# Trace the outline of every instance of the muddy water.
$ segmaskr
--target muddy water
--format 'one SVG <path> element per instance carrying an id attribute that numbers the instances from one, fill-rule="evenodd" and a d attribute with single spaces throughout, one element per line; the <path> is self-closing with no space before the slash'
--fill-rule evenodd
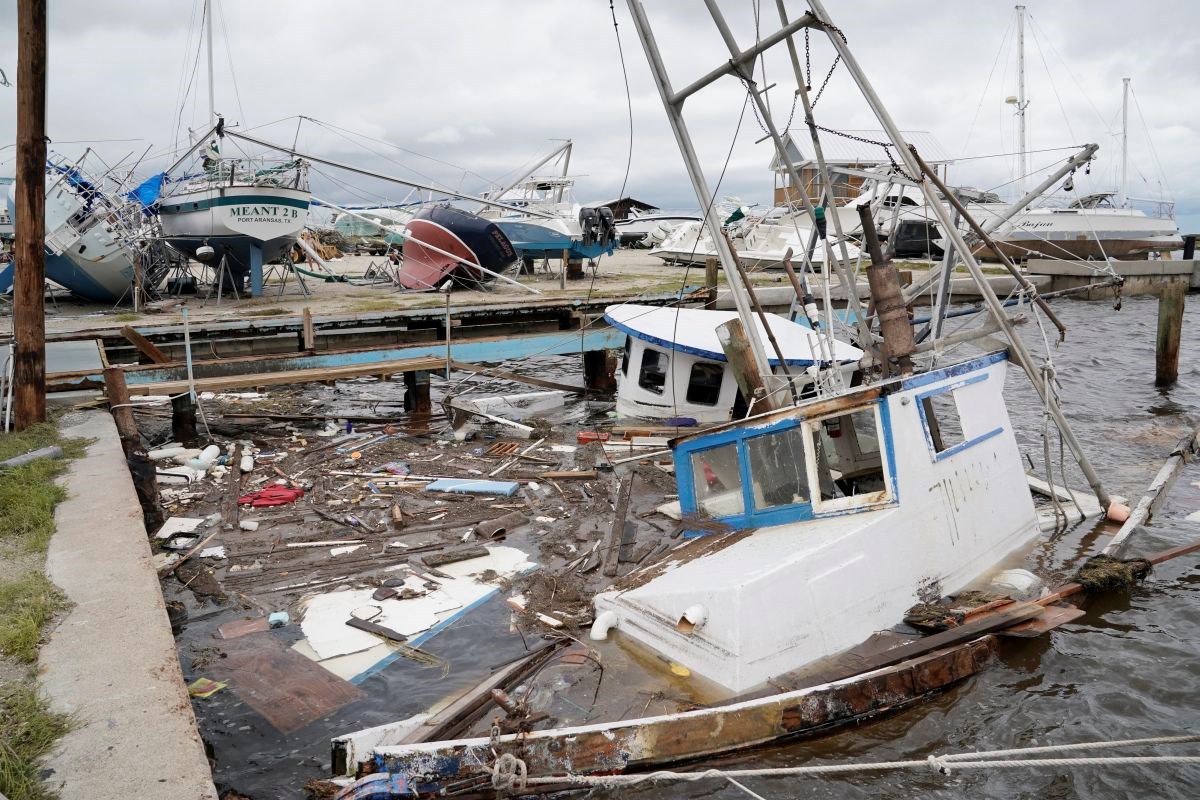
<path id="1" fill-rule="evenodd" d="M 1200 555 L 1163 565 L 1134 593 L 1088 604 L 1086 616 L 1040 639 L 1007 641 L 997 665 L 928 703 L 824 739 L 758 751 L 742 762 L 757 766 L 787 766 L 820 761 L 916 759 L 935 753 L 1177 733 L 1200 722 L 1194 695 L 1200 684 L 1197 650 L 1200 639 Z M 1187 315 L 1180 384 L 1161 392 L 1152 386 L 1156 301 L 1133 298 L 1117 314 L 1105 303 L 1065 302 L 1055 306 L 1069 328 L 1068 340 L 1053 351 L 1064 398 L 1075 428 L 1111 492 L 1135 499 L 1200 406 L 1200 350 L 1188 334 L 1200 327 L 1200 305 L 1193 301 Z M 281 736 L 227 691 L 197 703 L 203 736 L 214 748 L 218 784 L 258 799 L 299 797 L 305 780 L 328 775 L 329 736 L 410 716 L 450 692 L 474 683 L 488 667 L 523 652 L 521 638 L 508 632 L 508 610 L 496 600 L 476 610 L 423 647 L 450 664 L 449 674 L 401 660 L 361 684 L 367 696 L 301 731 Z M 765 797 L 937 797 L 1038 798 L 1191 797 L 1200 770 L 1125 768 L 1111 770 L 958 772 L 947 778 L 927 774 L 867 775 L 834 780 L 750 779 L 744 783 Z M 1134 546 L 1139 553 L 1159 550 L 1200 536 L 1200 527 L 1182 519 L 1200 506 L 1200 466 L 1185 472 L 1151 532 Z M 1041 472 L 1041 411 L 1025 378 L 1014 368 L 1009 372 L 1008 393 L 1020 442 Z M 1077 528 L 1030 554 L 1031 567 L 1066 565 L 1097 542 L 1093 531 Z M 715 781 L 685 786 L 644 787 L 601 796 L 744 798 L 742 791 Z M 534 371 L 552 379 L 578 380 L 578 358 L 540 358 Z M 598 409 L 579 406 L 565 408 L 557 421 L 576 422 Z M 202 621 L 188 628 L 190 642 L 213 642 Z M 1022 332 L 1039 353 L 1045 349 L 1036 327 L 1026 325 Z M 188 676 L 205 673 L 190 662 L 187 646 L 180 648 Z M 1070 471 L 1071 485 L 1084 485 L 1077 473 Z"/>
<path id="2" fill-rule="evenodd" d="M 1000 663 L 931 702 L 818 741 L 787 745 L 754 754 L 749 761 L 756 766 L 786 766 L 817 762 L 917 760 L 932 754 L 1196 732 L 1200 718 L 1200 554 L 1162 564 L 1143 585 L 1129 594 L 1087 603 L 1087 615 L 1043 638 L 1005 641 Z M 1101 302 L 1059 302 L 1054 307 L 1068 326 L 1068 340 L 1053 353 L 1072 423 L 1110 492 L 1137 498 L 1189 421 L 1200 421 L 1200 306 L 1192 296 L 1186 313 L 1179 384 L 1163 391 L 1153 387 L 1156 300 L 1127 298 L 1120 313 Z M 1200 767 L 1157 766 L 1151 767 L 998 770 L 937 776 L 924 772 L 827 779 L 749 779 L 742 782 L 765 798 L 1040 798 L 1191 798 L 1200 793 Z M 1200 464 L 1186 469 L 1152 528 L 1132 547 L 1135 554 L 1155 551 L 1200 538 L 1200 525 L 1183 519 L 1200 507 Z M 1041 420 L 1033 391 L 1015 368 L 1009 373 L 1008 396 L 1021 443 L 1041 469 Z M 630 790 L 620 796 L 746 798 L 739 788 L 714 782 Z M 1069 560 L 1089 537 L 1079 531 L 1067 533 L 1059 545 L 1034 552 L 1034 560 Z M 1029 344 L 1044 352 L 1040 334 L 1028 325 L 1022 331 Z M 1084 485 L 1076 474 L 1072 485 Z"/>

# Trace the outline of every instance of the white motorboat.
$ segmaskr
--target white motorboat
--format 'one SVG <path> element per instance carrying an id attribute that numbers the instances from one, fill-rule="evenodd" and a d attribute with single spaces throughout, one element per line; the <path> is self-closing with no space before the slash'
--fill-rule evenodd
<path id="1" fill-rule="evenodd" d="M 604 320 L 627 335 L 619 373 L 616 410 L 620 417 L 655 419 L 686 418 L 702 423 L 721 422 L 744 416 L 749 405 L 739 391 L 718 338 L 717 327 L 739 316 L 731 311 L 646 306 L 635 304 L 624 304 L 607 307 Z M 824 349 L 828 346 L 810 329 L 775 314 L 767 314 L 771 329 L 782 350 L 788 370 L 793 374 L 797 393 L 806 397 L 813 391 L 814 367 L 839 365 L 845 372 L 848 380 L 863 352 L 847 343 L 835 342 L 833 354 Z M 778 357 L 770 358 L 775 374 L 784 374 Z M 766 338 L 766 331 L 760 320 L 754 319 L 759 336 Z"/>

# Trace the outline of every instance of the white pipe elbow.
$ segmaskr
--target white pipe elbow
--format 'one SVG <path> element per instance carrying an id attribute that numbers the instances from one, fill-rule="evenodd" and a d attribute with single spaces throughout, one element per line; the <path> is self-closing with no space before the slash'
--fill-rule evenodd
<path id="1" fill-rule="evenodd" d="M 590 639 L 596 641 L 602 641 L 606 639 L 610 630 L 619 624 L 619 618 L 615 611 L 608 610 L 597 615 L 591 627 L 589 635 Z"/>

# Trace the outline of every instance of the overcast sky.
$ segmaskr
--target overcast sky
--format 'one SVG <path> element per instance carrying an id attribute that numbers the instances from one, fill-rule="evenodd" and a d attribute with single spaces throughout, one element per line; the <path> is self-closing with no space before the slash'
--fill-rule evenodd
<path id="1" fill-rule="evenodd" d="M 622 187 L 630 139 L 622 67 L 607 0 L 451 0 L 423 4 L 360 0 L 216 0 L 216 107 L 230 123 L 254 128 L 265 138 L 397 175 L 476 192 L 528 165 L 569 137 L 576 143 L 571 163 L 578 201 L 612 198 Z M 1174 198 L 1182 229 L 1200 231 L 1200 4 L 1194 0 L 1129 2 L 1030 0 L 1026 34 L 1029 148 L 1040 151 L 1096 141 L 1102 153 L 1089 178 L 1076 180 L 1081 191 L 1116 188 L 1122 76 L 1133 78 L 1129 144 L 1131 195 Z M 96 0 L 50 0 L 48 133 L 58 151 L 73 157 L 94 140 L 98 151 L 113 162 L 151 150 L 139 173 L 163 166 L 177 138 L 204 125 L 207 113 L 205 66 L 197 38 L 202 0 L 137 3 Z M 1015 13 L 1010 2 L 837 1 L 827 5 L 880 96 L 902 129 L 931 131 L 956 158 L 1013 153 L 1016 139 L 1012 108 L 1003 101 L 1016 93 Z M 747 113 L 734 140 L 746 92 L 729 77 L 689 100 L 685 113 L 712 186 L 734 144 L 720 194 L 769 204 L 774 178 L 767 168 L 772 153 L 753 114 Z M 624 2 L 617 0 L 616 15 L 633 99 L 633 155 L 625 193 L 672 209 L 697 206 Z M 728 57 L 699 0 L 649 0 L 647 9 L 674 84 L 681 87 Z M 816 108 L 817 123 L 837 130 L 879 127 L 840 65 Z M 403 198 L 398 187 L 322 168 L 313 190 L 340 201 Z M 1016 159 L 1008 157 L 962 160 L 951 171 L 952 182 L 1011 192 Z M 779 126 L 788 121 L 795 83 L 784 47 L 766 62 L 766 83 Z M 16 82 L 16 2 L 0 3 L 0 69 Z M 754 41 L 754 2 L 724 4 L 741 46 Z M 0 87 L 0 148 L 15 138 L 15 88 Z M 833 60 L 831 47 L 814 33 L 811 58 L 813 81 L 818 87 Z M 1049 167 L 1068 154 L 1065 150 L 1030 155 L 1031 168 Z M 761 29 L 766 33 L 780 25 L 773 2 L 764 2 Z M 0 151 L 0 175 L 12 173 L 12 147 Z M 298 125 L 298 114 L 322 121 Z M 788 0 L 793 16 L 806 7 Z"/>

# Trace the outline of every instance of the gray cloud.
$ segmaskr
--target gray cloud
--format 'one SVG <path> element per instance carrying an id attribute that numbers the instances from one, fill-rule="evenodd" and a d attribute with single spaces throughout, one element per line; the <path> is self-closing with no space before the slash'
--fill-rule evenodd
<path id="1" fill-rule="evenodd" d="M 455 164 L 457 169 L 309 123 L 300 126 L 298 144 L 323 155 L 472 191 L 551 150 L 566 136 L 577 142 L 572 161 L 580 201 L 615 195 L 622 183 L 628 146 L 626 98 L 608 4 L 602 0 L 468 0 L 439 4 L 303 0 L 242 3 L 217 0 L 217 105 L 230 121 L 260 127 L 261 134 L 288 144 L 297 136 L 296 115 L 303 114 Z M 1195 53 L 1200 51 L 1200 9 L 1185 0 L 1140 4 L 1077 1 L 1029 3 L 1028 59 L 1031 148 L 1038 149 L 1098 141 L 1102 157 L 1080 189 L 1110 187 L 1114 178 L 1121 77 L 1132 77 L 1138 105 L 1131 117 L 1130 151 L 1135 195 L 1158 194 L 1160 162 L 1185 229 L 1200 230 L 1200 118 L 1200 87 L 1195 80 Z M 133 3 L 54 0 L 50 13 L 49 133 L 53 140 L 140 139 L 95 145 L 112 161 L 154 145 L 146 166 L 163 166 L 180 125 L 202 128 L 207 114 L 203 63 L 180 111 L 182 91 L 193 71 L 197 6 L 192 2 Z M 931 131 L 956 155 L 1012 152 L 1014 123 L 1003 97 L 1015 93 L 1010 2 L 937 3 L 932 0 L 892 3 L 845 0 L 827 5 L 900 127 Z M 632 97 L 635 148 L 626 191 L 667 206 L 694 206 L 694 200 L 624 3 L 616 4 Z M 646 5 L 676 86 L 684 84 L 723 60 L 723 45 L 699 4 L 658 1 Z M 686 112 L 710 181 L 715 182 L 729 149 L 745 93 L 728 78 L 688 101 Z M 721 193 L 767 203 L 771 194 L 770 148 L 752 114 L 745 115 Z M 818 122 L 836 129 L 878 127 L 840 67 L 817 107 Z M 316 176 L 319 190 L 344 200 L 373 195 L 399 199 L 403 189 L 322 169 L 334 180 Z M 951 171 L 955 181 L 992 188 L 1012 180 L 1015 159 L 964 160 Z M 782 47 L 765 63 L 771 99 L 781 125 L 788 115 L 794 82 Z M 0 66 L 15 79 L 15 2 L 0 7 Z M 755 36 L 751 3 L 726 3 L 735 35 L 745 45 Z M 12 142 L 15 128 L 15 90 L 0 88 L 0 144 Z M 820 83 L 831 61 L 831 48 L 813 35 L 813 80 Z M 766 2 L 761 29 L 778 27 L 773 3 Z M 1033 166 L 1049 165 L 1064 153 L 1031 155 Z M 0 152 L 0 172 L 11 171 L 11 150 Z M 84 145 L 60 144 L 62 152 L 75 155 Z"/>

